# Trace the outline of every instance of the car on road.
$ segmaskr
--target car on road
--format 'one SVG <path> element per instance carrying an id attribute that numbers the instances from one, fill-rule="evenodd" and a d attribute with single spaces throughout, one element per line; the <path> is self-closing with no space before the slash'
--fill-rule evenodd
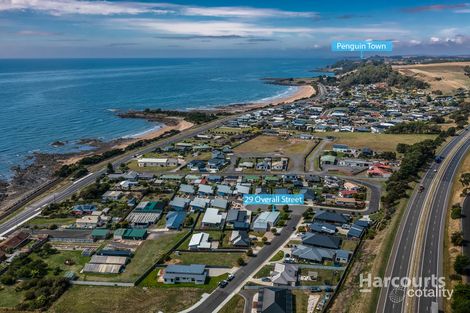
<path id="1" fill-rule="evenodd" d="M 422 185 L 420 185 L 419 188 L 418 192 L 419 191 L 420 192 L 424 191 L 425 187 Z"/>
<path id="2" fill-rule="evenodd" d="M 219 282 L 218 285 L 220 288 L 224 288 L 228 285 L 228 281 L 227 280 L 223 280 Z"/>
<path id="3" fill-rule="evenodd" d="M 231 281 L 236 277 L 232 274 L 229 274 L 227 278 L 227 281 Z"/>

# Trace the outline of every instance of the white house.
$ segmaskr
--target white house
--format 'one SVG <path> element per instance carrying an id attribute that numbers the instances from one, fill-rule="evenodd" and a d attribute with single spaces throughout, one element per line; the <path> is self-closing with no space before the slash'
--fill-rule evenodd
<path id="1" fill-rule="evenodd" d="M 141 158 L 137 160 L 139 168 L 140 167 L 170 167 L 177 166 L 179 161 L 175 158 Z"/>

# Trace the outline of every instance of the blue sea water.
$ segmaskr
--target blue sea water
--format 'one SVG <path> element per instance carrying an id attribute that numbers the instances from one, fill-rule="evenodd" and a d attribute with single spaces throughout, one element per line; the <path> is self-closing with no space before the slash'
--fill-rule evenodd
<path id="1" fill-rule="evenodd" d="M 154 124 L 141 120 L 117 118 L 115 114 L 116 110 L 156 108 L 183 110 L 187 109 L 256 101 L 293 92 L 295 88 L 266 84 L 260 79 L 268 77 L 314 76 L 313 69 L 329 64 L 333 60 L 293 59 L 62 59 L 48 60 L 0 60 L 0 178 L 9 176 L 11 166 L 21 164 L 34 152 L 70 152 L 88 148 L 79 145 L 78 140 L 86 138 L 109 140 L 141 133 L 153 128 Z M 53 147 L 51 143 L 58 140 L 68 143 L 62 147 Z"/>

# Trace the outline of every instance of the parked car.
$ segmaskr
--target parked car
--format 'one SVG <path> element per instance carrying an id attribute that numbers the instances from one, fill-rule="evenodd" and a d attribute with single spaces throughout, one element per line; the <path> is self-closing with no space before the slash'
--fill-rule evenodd
<path id="1" fill-rule="evenodd" d="M 311 287 L 310 290 L 312 292 L 320 292 L 323 290 L 319 287 Z"/>
<path id="2" fill-rule="evenodd" d="M 260 279 L 262 280 L 260 281 L 265 282 L 271 282 L 271 279 L 268 277 L 264 277 Z"/>
<path id="3" fill-rule="evenodd" d="M 351 228 L 351 225 L 349 224 L 343 224 L 341 227 L 341 228 L 346 229 L 347 229 L 347 230 Z"/>
<path id="4" fill-rule="evenodd" d="M 235 277 L 233 274 L 229 274 L 227 279 L 228 281 L 232 281 Z"/>
<path id="5" fill-rule="evenodd" d="M 224 280 L 223 280 L 219 282 L 218 286 L 221 288 L 223 288 L 227 286 L 228 285 L 228 281 Z"/>

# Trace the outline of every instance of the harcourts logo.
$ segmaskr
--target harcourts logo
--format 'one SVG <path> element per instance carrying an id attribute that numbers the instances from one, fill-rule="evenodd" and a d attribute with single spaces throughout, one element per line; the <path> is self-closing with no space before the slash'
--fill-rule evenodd
<path id="1" fill-rule="evenodd" d="M 366 275 L 360 274 L 360 292 L 371 292 L 373 288 L 389 288 L 390 291 L 388 295 L 389 300 L 394 303 L 401 303 L 406 297 L 427 298 L 442 298 L 451 299 L 453 292 L 453 290 L 446 289 L 444 277 L 438 277 L 434 275 L 430 277 L 408 278 L 410 277 L 374 277 L 370 274 Z"/>

